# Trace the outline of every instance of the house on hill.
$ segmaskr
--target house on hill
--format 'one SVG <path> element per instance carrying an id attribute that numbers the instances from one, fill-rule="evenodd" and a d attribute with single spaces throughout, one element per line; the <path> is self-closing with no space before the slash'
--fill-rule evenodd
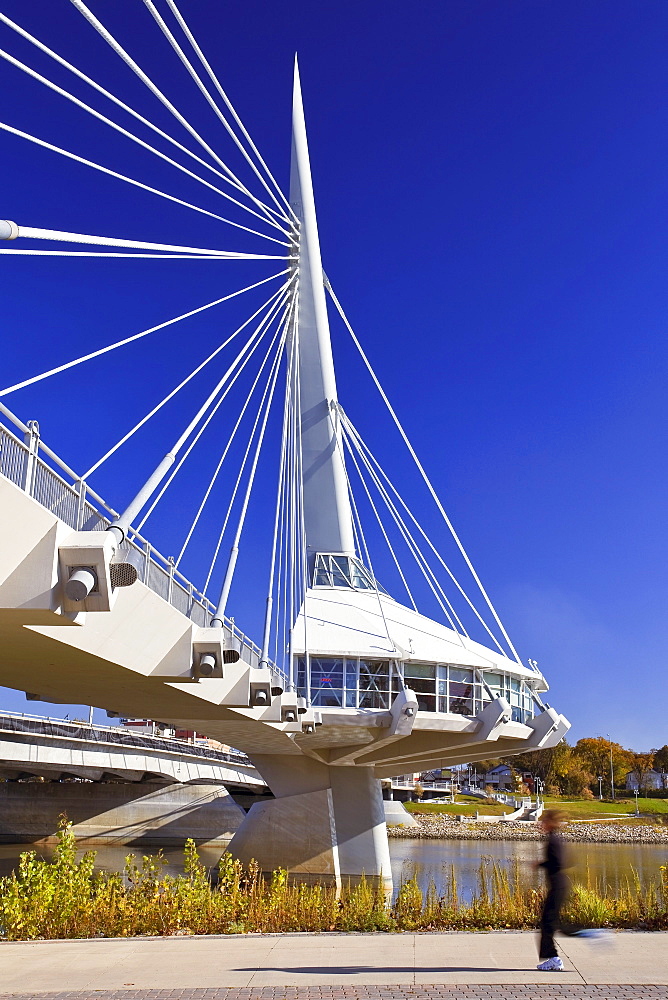
<path id="1" fill-rule="evenodd" d="M 638 775 L 635 771 L 628 772 L 625 779 L 625 788 L 630 791 L 641 790 L 668 790 L 668 773 L 652 769 L 644 774 L 640 783 Z"/>

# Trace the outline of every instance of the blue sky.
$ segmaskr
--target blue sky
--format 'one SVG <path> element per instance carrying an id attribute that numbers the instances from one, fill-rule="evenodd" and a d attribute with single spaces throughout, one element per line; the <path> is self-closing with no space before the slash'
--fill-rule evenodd
<path id="1" fill-rule="evenodd" d="M 662 684 L 667 636 L 666 525 L 666 114 L 668 9 L 664 2 L 486 2 L 228 3 L 188 0 L 187 18 L 278 180 L 288 183 L 292 54 L 299 52 L 325 268 L 522 656 L 535 658 L 551 683 L 550 701 L 573 721 L 573 737 L 605 733 L 640 750 L 668 742 Z M 265 263 L 53 260 L 2 256 L 3 386 L 150 326 L 270 273 Z M 250 311 L 242 299 L 227 309 L 186 323 L 4 399 L 24 420 L 38 418 L 45 440 L 78 470 L 88 466 Z M 23 225 L 200 246 L 247 249 L 259 243 L 220 224 L 2 133 L 3 215 Z M 3 63 L 4 122 L 218 212 L 222 201 Z M 3 11 L 175 136 L 179 127 L 67 3 L 5 1 Z M 176 62 L 141 2 L 91 0 L 91 7 L 224 156 L 234 159 L 229 142 Z M 448 543 L 339 323 L 332 322 L 341 400 L 445 548 Z M 126 504 L 220 372 L 210 372 L 99 472 L 92 484 L 118 508 Z M 213 427 L 198 456 L 147 525 L 146 533 L 166 555 L 178 548 L 221 441 Z M 258 636 L 265 588 L 269 499 L 255 505 L 229 610 L 250 633 Z M 3 26 L 0 45 L 104 112 L 110 107 Z M 183 568 L 200 582 L 223 509 L 215 499 Z M 2 705 L 17 710 L 27 707 L 22 695 L 3 690 Z M 377 575 L 389 581 L 390 566 L 378 555 Z M 265 465 L 271 477 L 272 430 Z"/>

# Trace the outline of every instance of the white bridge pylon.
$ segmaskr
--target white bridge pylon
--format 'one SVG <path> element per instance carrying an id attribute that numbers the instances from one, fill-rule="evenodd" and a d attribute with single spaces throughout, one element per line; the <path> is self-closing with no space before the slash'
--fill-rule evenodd
<path id="1" fill-rule="evenodd" d="M 230 139 L 239 167 L 232 168 L 81 0 L 72 0 L 74 10 L 188 133 L 187 146 L 62 59 L 51 48 L 1 13 L 0 24 L 37 46 L 113 107 L 103 112 L 2 50 L 10 64 L 167 162 L 225 202 L 230 218 L 176 195 L 0 122 L 9 142 L 36 144 L 100 174 L 231 225 L 244 250 L 171 244 L 24 226 L 21 220 L 0 223 L 1 254 L 128 257 L 186 260 L 230 260 L 274 268 L 271 274 L 180 315 L 4 388 L 1 398 L 48 378 L 76 378 L 80 365 L 194 318 L 201 322 L 231 297 L 271 293 L 244 324 L 229 332 L 208 356 L 80 476 L 43 442 L 35 422 L 25 424 L 0 401 L 0 683 L 48 699 L 88 704 L 197 730 L 246 752 L 276 796 L 253 807 L 230 847 L 245 862 L 255 857 L 266 871 L 284 865 L 300 877 L 341 881 L 364 874 L 388 884 L 391 877 L 380 781 L 393 776 L 555 745 L 569 728 L 567 720 L 540 700 L 548 685 L 533 663 L 524 667 L 323 272 L 298 67 L 294 71 L 292 164 L 289 195 L 283 195 L 174 0 L 165 0 L 171 22 L 148 0 L 144 5 Z M 432 502 L 483 605 L 480 610 L 338 399 L 325 291 L 352 337 Z M 228 358 L 238 352 L 124 511 L 118 513 L 91 488 L 89 480 L 206 366 Z M 265 626 L 257 646 L 232 621 L 237 567 L 252 520 L 247 515 L 259 490 L 271 420 L 281 422 L 279 454 L 273 456 L 275 505 L 267 587 L 257 591 Z M 225 417 L 232 426 L 176 558 L 164 560 L 141 531 L 211 422 Z M 220 533 L 209 545 L 213 551 L 205 583 L 196 589 L 178 568 L 212 498 L 220 503 L 220 472 L 238 464 Z M 120 107 L 171 145 L 168 155 L 110 117 Z M 392 567 L 399 600 L 378 584 L 374 564 Z M 420 613 L 425 593 L 443 620 Z M 242 394 L 239 412 L 230 409 L 235 390 Z M 245 446 L 234 435 L 249 424 Z M 214 580 L 221 582 L 214 601 L 208 595 Z M 271 240 L 268 252 L 258 250 L 257 241 Z"/>

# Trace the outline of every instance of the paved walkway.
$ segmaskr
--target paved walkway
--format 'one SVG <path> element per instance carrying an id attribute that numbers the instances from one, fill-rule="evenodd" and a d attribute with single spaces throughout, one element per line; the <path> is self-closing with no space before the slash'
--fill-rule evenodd
<path id="1" fill-rule="evenodd" d="M 668 999 L 668 933 L 617 932 L 605 940 L 564 939 L 559 946 L 567 969 L 562 973 L 539 973 L 536 969 L 536 934 L 528 932 L 492 932 L 488 933 L 267 935 L 221 936 L 0 943 L 0 998 L 59 1000 L 168 1000 L 386 1000 L 533 1000 L 564 997 L 579 1000 Z"/>

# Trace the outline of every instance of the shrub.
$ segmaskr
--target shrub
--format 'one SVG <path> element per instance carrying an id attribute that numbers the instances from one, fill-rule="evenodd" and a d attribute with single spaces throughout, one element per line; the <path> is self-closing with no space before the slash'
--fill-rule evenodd
<path id="1" fill-rule="evenodd" d="M 528 885 L 518 862 L 508 870 L 490 859 L 481 860 L 477 886 L 469 904 L 460 899 L 454 865 L 450 870 L 444 893 L 439 896 L 433 883 L 424 892 L 414 877 L 403 881 L 393 904 L 375 881 L 362 877 L 357 884 L 344 885 L 338 894 L 334 886 L 296 884 L 282 868 L 266 879 L 254 861 L 245 868 L 227 853 L 220 860 L 217 883 L 214 887 L 192 840 L 186 842 L 183 875 L 165 875 L 163 857 L 127 858 L 123 872 L 109 874 L 94 870 L 95 852 L 88 852 L 77 862 L 75 838 L 63 816 L 52 863 L 46 862 L 31 851 L 22 854 L 16 871 L 0 880 L 0 936 L 6 940 L 115 936 L 263 932 L 325 931 L 465 930 L 536 927 L 544 894 Z M 661 867 L 658 881 L 643 890 L 635 872 L 615 897 L 604 887 L 592 883 L 576 887 L 564 913 L 567 920 L 582 926 L 642 927 L 652 929 L 668 929 L 668 867 Z"/>

